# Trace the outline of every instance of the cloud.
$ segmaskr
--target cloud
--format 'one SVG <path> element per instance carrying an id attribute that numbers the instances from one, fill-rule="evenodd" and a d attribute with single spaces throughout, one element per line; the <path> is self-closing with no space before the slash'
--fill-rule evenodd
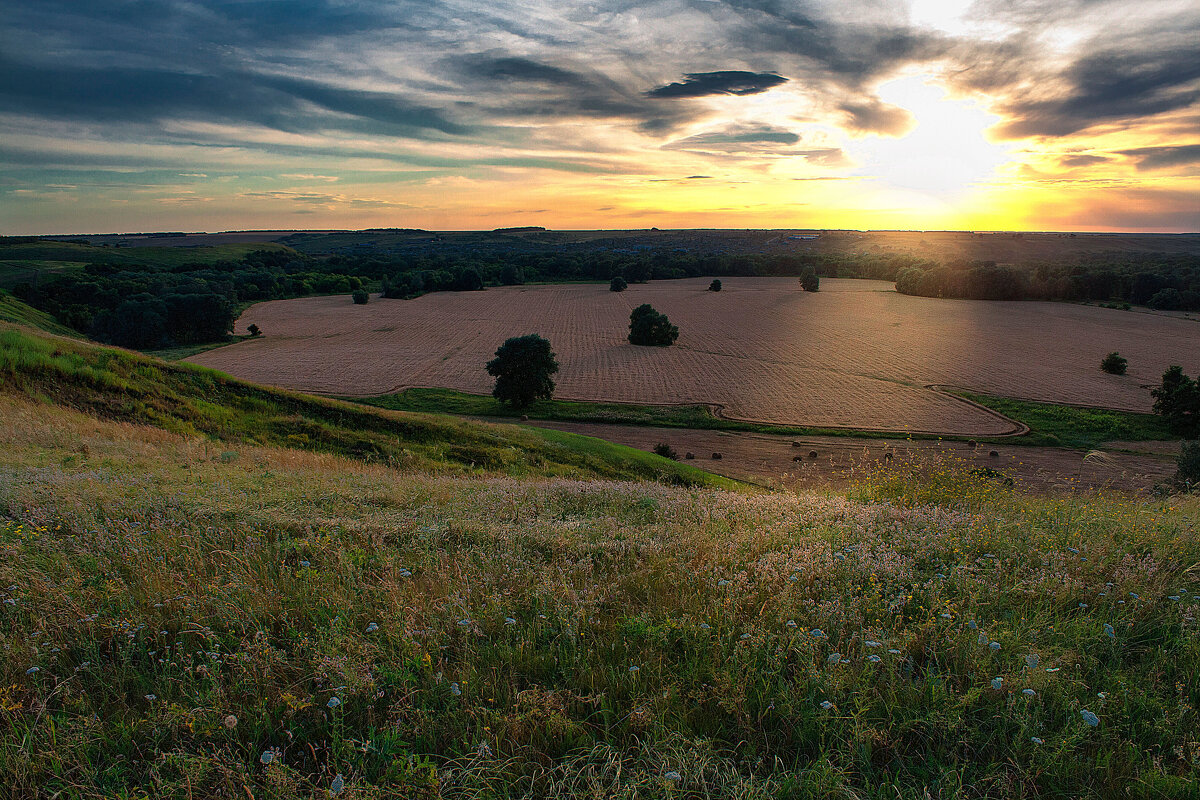
<path id="1" fill-rule="evenodd" d="M 1137 120 L 1190 107 L 1200 100 L 1200 51 L 1192 41 L 1182 42 L 1172 36 L 1167 44 L 1147 42 L 1147 50 L 1136 49 L 1138 41 L 1135 37 L 1126 46 L 1131 49 L 1111 49 L 1090 53 L 1076 60 L 1055 80 L 1039 81 L 1037 87 L 1023 90 L 1012 100 L 1002 104 L 1003 111 L 1011 118 L 997 128 L 997 134 L 1008 139 L 1035 136 L 1064 137 L 1105 122 Z M 1042 96 L 1043 86 L 1050 86 L 1051 96 Z"/>
<path id="2" fill-rule="evenodd" d="M 715 95 L 733 95 L 742 96 L 762 93 L 789 80 L 775 73 L 758 73 L 734 70 L 722 71 L 686 74 L 682 82 L 672 83 L 647 91 L 646 96 L 657 98 L 691 98 Z"/>
<path id="3" fill-rule="evenodd" d="M 917 124 L 915 117 L 906 109 L 885 103 L 875 97 L 862 102 L 845 102 L 838 108 L 846 114 L 846 122 L 850 129 L 857 132 L 881 134 L 895 137 L 902 136 L 912 130 Z"/>
<path id="4" fill-rule="evenodd" d="M 1117 151 L 1123 155 L 1128 156 L 1136 160 L 1138 170 L 1152 170 L 1200 163 L 1200 144 L 1193 145 L 1163 146 L 1136 148 Z"/>
<path id="5" fill-rule="evenodd" d="M 790 131 L 766 126 L 745 127 L 741 126 L 729 126 L 724 128 L 701 133 L 664 145 L 664 147 L 674 149 L 707 149 L 738 150 L 753 149 L 757 146 L 766 144 L 775 147 L 782 145 L 794 145 L 800 141 L 800 136 Z"/>

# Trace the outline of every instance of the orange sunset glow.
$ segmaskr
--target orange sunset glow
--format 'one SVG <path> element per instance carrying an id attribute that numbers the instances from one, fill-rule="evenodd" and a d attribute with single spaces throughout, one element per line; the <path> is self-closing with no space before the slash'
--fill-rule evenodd
<path id="1" fill-rule="evenodd" d="M 472 229 L 535 224 L 553 228 L 730 227 L 1191 231 L 1200 228 L 1200 75 L 1195 46 L 1200 6 L 1193 2 L 957 2 L 938 0 L 869 4 L 690 0 L 605 4 L 436 2 L 185 3 L 158 1 L 103 10 L 76 3 L 22 3 L 6 15 L 0 111 L 0 233 L 127 230 L 190 230 L 402 227 Z"/>

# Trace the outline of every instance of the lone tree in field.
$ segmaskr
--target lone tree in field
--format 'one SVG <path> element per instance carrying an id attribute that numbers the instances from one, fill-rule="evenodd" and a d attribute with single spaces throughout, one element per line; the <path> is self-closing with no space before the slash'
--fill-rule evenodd
<path id="1" fill-rule="evenodd" d="M 630 318 L 630 328 L 628 336 L 629 342 L 636 345 L 649 346 L 668 346 L 674 343 L 679 335 L 678 328 L 670 322 L 667 316 L 658 312 L 648 304 L 643 304 L 632 311 Z"/>
<path id="2" fill-rule="evenodd" d="M 807 292 L 817 292 L 819 289 L 819 278 L 815 272 L 807 272 L 800 279 L 800 283 L 803 290 Z"/>
<path id="3" fill-rule="evenodd" d="M 1119 355 L 1119 353 L 1114 351 L 1108 354 L 1102 361 L 1100 366 L 1103 371 L 1110 374 L 1118 375 L 1122 375 L 1126 374 L 1127 366 L 1127 359 Z"/>
<path id="4" fill-rule="evenodd" d="M 1154 399 L 1153 411 L 1163 417 L 1172 431 L 1186 439 L 1194 439 L 1200 436 L 1200 383 L 1183 373 L 1182 368 L 1177 365 L 1172 365 L 1164 372 L 1160 386 L 1150 391 Z"/>
<path id="5" fill-rule="evenodd" d="M 369 295 L 367 291 L 359 289 L 352 292 L 352 299 L 354 304 L 364 304 L 368 303 Z"/>
<path id="6" fill-rule="evenodd" d="M 496 358 L 487 363 L 486 371 L 496 379 L 492 393 L 495 398 L 516 408 L 524 408 L 539 399 L 550 399 L 556 386 L 551 376 L 560 370 L 549 341 L 537 334 L 530 334 L 507 339 L 495 353 Z"/>
<path id="7" fill-rule="evenodd" d="M 625 278 L 620 276 L 614 276 L 610 282 L 610 291 L 615 292 L 623 292 L 627 287 L 627 282 Z"/>
<path id="8" fill-rule="evenodd" d="M 718 279 L 714 279 L 710 284 L 708 288 L 709 291 L 718 292 L 722 291 L 722 282 Z"/>

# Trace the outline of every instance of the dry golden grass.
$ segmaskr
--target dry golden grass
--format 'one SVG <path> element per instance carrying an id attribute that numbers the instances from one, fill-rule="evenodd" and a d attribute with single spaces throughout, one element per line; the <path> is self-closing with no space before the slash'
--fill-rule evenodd
<path id="1" fill-rule="evenodd" d="M 1151 400 L 1144 386 L 1156 382 L 1167 365 L 1194 361 L 1200 329 L 1191 321 L 1084 306 L 1031 302 L 1010 303 L 928 299 L 899 295 L 883 282 L 825 280 L 818 294 L 802 293 L 793 278 L 728 278 L 722 293 L 707 292 L 708 279 L 654 282 L 614 294 L 601 284 L 497 288 L 477 293 L 437 293 L 409 301 L 378 300 L 356 307 L 345 297 L 326 297 L 264 303 L 247 310 L 238 327 L 256 323 L 267 336 L 194 356 L 195 362 L 253 380 L 308 391 L 342 395 L 372 395 L 418 386 L 488 393 L 492 382 L 482 367 L 506 337 L 534 332 L 549 338 L 561 363 L 557 397 L 650 404 L 705 403 L 720 405 L 729 418 L 769 423 L 973 435 L 1000 435 L 1014 427 L 1001 417 L 924 387 L 939 383 L 1007 396 L 1148 412 Z M 645 301 L 667 314 L 682 332 L 675 347 L 637 348 L 626 341 L 629 310 Z M 1130 359 L 1127 376 L 1106 375 L 1098 369 L 1100 358 L 1115 349 Z"/>

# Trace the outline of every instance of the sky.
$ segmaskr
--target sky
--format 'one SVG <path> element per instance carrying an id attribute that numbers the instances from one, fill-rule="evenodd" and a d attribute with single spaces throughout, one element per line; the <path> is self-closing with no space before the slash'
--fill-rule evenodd
<path id="1" fill-rule="evenodd" d="M 0 234 L 398 227 L 451 230 L 535 225 L 562 230 L 660 227 L 1036 230 L 1200 231 L 1200 0 L 599 0 L 593 3 L 551 0 L 7 0 L 0 18 Z"/>

